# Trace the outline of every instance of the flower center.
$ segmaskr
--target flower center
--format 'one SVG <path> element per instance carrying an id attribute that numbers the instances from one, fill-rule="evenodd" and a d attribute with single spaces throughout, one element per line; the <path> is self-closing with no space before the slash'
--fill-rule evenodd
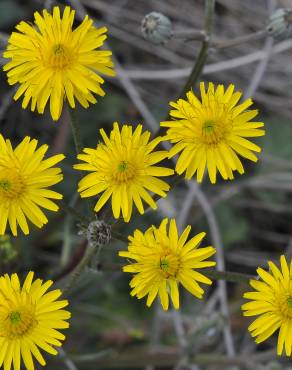
<path id="1" fill-rule="evenodd" d="M 125 183 L 131 181 L 136 175 L 136 170 L 134 166 L 130 163 L 126 161 L 120 161 L 117 167 L 117 171 L 113 174 L 114 180 L 118 183 Z"/>
<path id="2" fill-rule="evenodd" d="M 203 133 L 207 135 L 207 134 L 211 134 L 214 130 L 215 122 L 210 120 L 210 121 L 208 120 L 204 122 L 203 125 L 202 129 Z"/>
<path id="3" fill-rule="evenodd" d="M 207 120 L 203 122 L 202 127 L 202 131 L 201 133 L 203 142 L 208 145 L 213 144 L 213 145 L 217 144 L 225 138 L 227 131 L 227 127 L 225 127 L 225 125 L 220 123 L 213 120 Z"/>
<path id="4" fill-rule="evenodd" d="M 0 337 L 2 336 L 11 339 L 17 338 L 21 337 L 27 333 L 36 326 L 37 322 L 35 318 L 33 306 L 29 305 L 28 307 L 19 307 L 10 311 L 4 316 L 0 315 Z"/>
<path id="5" fill-rule="evenodd" d="M 49 53 L 47 60 L 47 64 L 51 67 L 55 69 L 63 69 L 71 65 L 74 59 L 74 56 L 70 50 L 64 45 L 59 43 L 54 45 Z"/>
<path id="6" fill-rule="evenodd" d="M 292 319 L 292 296 L 290 292 L 286 293 L 285 291 L 282 291 L 275 295 L 275 303 L 277 304 L 279 312 L 284 318 L 287 318 Z"/>
<path id="7" fill-rule="evenodd" d="M 118 167 L 118 171 L 123 172 L 127 170 L 128 164 L 126 161 L 123 161 L 119 163 Z"/>
<path id="8" fill-rule="evenodd" d="M 172 254 L 173 253 L 168 253 L 160 258 L 159 267 L 163 274 L 165 278 L 171 277 L 175 277 L 178 271 L 179 267 L 179 260 L 177 256 Z"/>
<path id="9" fill-rule="evenodd" d="M 0 187 L 5 191 L 9 191 L 11 188 L 11 182 L 10 184 L 9 180 L 5 179 L 1 179 L 3 180 L 0 180 Z"/>
<path id="10" fill-rule="evenodd" d="M 14 311 L 10 313 L 9 317 L 12 324 L 16 324 L 20 322 L 18 321 L 21 321 L 21 316 L 19 312 L 15 311 Z"/>
<path id="11" fill-rule="evenodd" d="M 25 185 L 23 179 L 15 169 L 7 169 L 5 170 L 1 170 L 0 179 L 0 199 L 10 199 L 8 200 L 14 199 L 18 197 L 23 193 L 25 189 Z"/>

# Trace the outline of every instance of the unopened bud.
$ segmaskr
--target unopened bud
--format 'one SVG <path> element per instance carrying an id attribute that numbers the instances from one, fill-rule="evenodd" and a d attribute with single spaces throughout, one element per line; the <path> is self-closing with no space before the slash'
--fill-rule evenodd
<path id="1" fill-rule="evenodd" d="M 164 44 L 168 42 L 172 38 L 173 34 L 172 24 L 169 18 L 161 13 L 157 12 L 151 12 L 144 17 L 141 24 L 141 30 L 144 37 L 150 41 L 156 44 Z"/>
<path id="2" fill-rule="evenodd" d="M 289 38 L 292 36 L 292 9 L 283 8 L 279 8 L 281 9 L 278 9 L 271 15 L 269 19 L 269 23 L 266 29 L 268 33 L 276 39 L 281 40 Z"/>

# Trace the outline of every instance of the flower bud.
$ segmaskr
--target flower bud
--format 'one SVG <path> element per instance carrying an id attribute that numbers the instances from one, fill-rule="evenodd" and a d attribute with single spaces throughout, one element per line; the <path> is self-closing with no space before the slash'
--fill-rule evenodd
<path id="1" fill-rule="evenodd" d="M 271 15 L 269 19 L 269 23 L 266 29 L 269 34 L 276 39 L 281 40 L 286 39 L 292 36 L 292 9 L 283 8 L 279 8 Z"/>
<path id="2" fill-rule="evenodd" d="M 151 12 L 144 17 L 141 24 L 141 30 L 144 37 L 155 44 L 164 44 L 168 42 L 172 38 L 173 34 L 172 24 L 169 18 L 162 14 L 157 12 Z"/>

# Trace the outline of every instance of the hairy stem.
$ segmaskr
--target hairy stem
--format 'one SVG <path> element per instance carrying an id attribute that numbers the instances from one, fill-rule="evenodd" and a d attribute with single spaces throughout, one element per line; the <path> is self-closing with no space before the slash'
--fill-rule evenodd
<path id="1" fill-rule="evenodd" d="M 217 280 L 224 280 L 230 282 L 240 283 L 247 284 L 249 283 L 250 279 L 255 279 L 255 276 L 247 274 L 234 272 L 228 271 L 208 270 L 206 270 L 205 275 L 212 279 Z"/>
<path id="2" fill-rule="evenodd" d="M 86 217 L 81 214 L 74 208 L 67 204 L 63 201 L 61 201 L 58 203 L 60 208 L 67 213 L 72 215 L 73 216 L 82 223 L 84 224 L 88 224 L 90 221 L 90 219 Z"/>
<path id="3" fill-rule="evenodd" d="M 68 106 L 67 107 L 67 108 L 69 112 L 71 129 L 74 141 L 76 152 L 77 155 L 81 153 L 82 153 L 84 146 L 81 134 L 79 120 L 77 113 L 77 111 L 72 109 Z M 93 204 L 91 202 L 87 197 L 86 200 L 88 212 L 90 214 L 94 213 L 93 212 L 92 209 L 94 208 Z"/>
<path id="4" fill-rule="evenodd" d="M 83 257 L 75 268 L 71 274 L 71 275 L 67 284 L 66 284 L 64 289 L 62 289 L 63 295 L 67 295 L 75 285 L 79 278 L 83 272 L 87 267 L 92 259 L 95 255 L 98 256 L 100 252 L 101 248 L 101 246 L 96 244 L 92 245 L 88 245 L 88 246 L 85 253 Z"/>
<path id="5" fill-rule="evenodd" d="M 94 353 L 85 355 L 75 355 L 69 356 L 77 363 L 82 363 L 86 361 L 86 367 L 88 370 L 95 369 L 99 365 L 106 369 L 127 369 L 144 368 L 148 365 L 156 366 L 162 368 L 171 368 L 175 364 L 179 362 L 182 354 L 177 348 L 168 346 L 168 347 L 165 346 L 154 351 L 144 347 L 135 348 L 135 351 L 131 348 L 122 352 L 117 352 L 113 353 L 109 351 L 107 356 L 100 356 Z M 222 354 L 206 353 L 201 353 L 191 356 L 190 363 L 203 366 L 214 365 L 214 368 L 227 368 L 230 366 L 240 366 L 245 369 L 254 369 L 256 368 L 255 364 L 259 364 L 262 362 L 267 362 L 276 358 L 275 349 L 248 356 L 245 355 L 229 357 Z"/>
<path id="6" fill-rule="evenodd" d="M 80 154 L 81 153 L 84 146 L 83 147 L 83 143 L 80 130 L 79 120 L 77 116 L 77 111 L 72 109 L 69 106 L 68 108 L 68 112 L 69 110 L 71 128 L 75 145 L 76 150 L 77 154 Z"/>
<path id="7" fill-rule="evenodd" d="M 206 36 L 202 42 L 198 57 L 189 77 L 179 96 L 184 97 L 187 91 L 189 91 L 197 82 L 200 76 L 204 66 L 207 59 L 210 40 L 211 35 L 213 27 L 214 10 L 215 4 L 215 0 L 205 0 L 205 34 Z"/>
<path id="8" fill-rule="evenodd" d="M 249 283 L 250 279 L 255 279 L 256 277 L 252 275 L 241 273 L 234 272 L 230 271 L 219 271 L 208 268 L 209 269 L 203 269 L 202 272 L 205 275 L 214 280 L 224 280 L 230 282 L 240 283 L 247 284 Z M 98 265 L 98 270 L 105 271 L 122 271 L 122 269 L 124 265 L 123 264 L 113 263 L 103 263 Z"/>

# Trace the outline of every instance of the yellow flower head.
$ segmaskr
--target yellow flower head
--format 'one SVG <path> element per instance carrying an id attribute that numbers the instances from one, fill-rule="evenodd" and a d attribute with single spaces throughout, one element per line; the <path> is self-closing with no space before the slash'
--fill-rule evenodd
<path id="1" fill-rule="evenodd" d="M 58 329 L 66 329 L 70 325 L 65 321 L 71 317 L 70 313 L 64 309 L 68 304 L 68 300 L 57 300 L 62 294 L 60 290 L 47 291 L 54 282 L 50 281 L 44 282 L 40 279 L 33 281 L 34 272 L 29 272 L 22 287 L 17 274 L 0 276 L 0 368 L 3 364 L 5 370 L 10 370 L 12 365 L 15 370 L 20 370 L 22 359 L 27 370 L 34 370 L 33 356 L 43 367 L 46 363 L 38 347 L 53 355 L 59 354 L 53 346 L 61 346 L 65 336 L 60 333 Z"/>
<path id="2" fill-rule="evenodd" d="M 292 352 L 292 260 L 289 268 L 285 256 L 282 255 L 280 259 L 281 268 L 280 269 L 272 262 L 268 262 L 270 270 L 269 273 L 261 268 L 257 268 L 257 273 L 262 280 L 251 280 L 250 285 L 256 290 L 253 292 L 248 292 L 244 294 L 244 298 L 252 300 L 242 306 L 244 316 L 259 316 L 248 328 L 251 333 L 252 337 L 256 337 L 256 343 L 261 343 L 271 336 L 275 331 L 279 330 L 277 350 L 278 356 L 283 353 L 284 347 L 287 356 L 291 356 Z"/>
<path id="3" fill-rule="evenodd" d="M 168 151 L 159 151 L 153 152 L 154 148 L 161 142 L 162 138 L 158 137 L 150 142 L 150 132 L 146 131 L 142 133 L 142 125 L 139 124 L 133 132 L 132 126 L 127 125 L 123 125 L 120 131 L 118 123 L 114 123 L 113 129 L 108 137 L 102 128 L 100 132 L 104 142 L 97 145 L 96 149 L 84 148 L 84 154 L 78 154 L 78 158 L 86 163 L 74 165 L 74 168 L 79 170 L 90 171 L 91 173 L 87 175 L 80 181 L 78 190 L 80 193 L 81 197 L 90 197 L 102 193 L 97 202 L 94 210 L 97 212 L 101 209 L 110 197 L 112 197 L 112 210 L 115 218 L 119 218 L 121 211 L 123 218 L 127 222 L 131 219 L 133 202 L 141 214 L 145 213 L 142 200 L 155 210 L 157 206 L 148 191 L 150 191 L 164 198 L 170 187 L 167 183 L 156 177 L 170 176 L 175 172 L 171 169 L 154 165 L 168 157 Z"/>
<path id="4" fill-rule="evenodd" d="M 135 274 L 130 283 L 130 287 L 132 288 L 131 295 L 140 299 L 148 295 L 146 305 L 150 307 L 158 293 L 163 310 L 167 310 L 169 306 L 169 293 L 175 309 L 179 309 L 179 292 L 178 287 L 179 283 L 192 294 L 199 299 L 203 297 L 204 291 L 198 283 L 212 284 L 211 280 L 196 270 L 201 268 L 215 266 L 216 262 L 205 260 L 217 251 L 211 246 L 201 248 L 197 248 L 205 235 L 204 231 L 187 241 L 188 236 L 191 230 L 191 226 L 187 226 L 179 237 L 175 220 L 171 218 L 169 229 L 167 231 L 168 219 L 164 219 L 158 228 L 152 225 L 144 234 L 138 230 L 135 231 L 133 236 L 129 236 L 129 240 L 128 251 L 120 251 L 119 256 L 136 261 L 123 267 L 123 271 Z"/>
<path id="5" fill-rule="evenodd" d="M 31 103 L 31 110 L 42 114 L 49 99 L 50 99 L 50 110 L 53 120 L 58 120 L 62 111 L 63 103 L 65 96 L 71 107 L 75 108 L 75 97 L 84 108 L 97 101 L 92 93 L 102 96 L 105 94 L 100 85 L 105 82 L 96 72 L 112 76 L 115 74 L 112 68 L 111 52 L 98 50 L 106 38 L 107 27 L 97 29 L 93 26 L 93 21 L 86 16 L 81 24 L 73 31 L 72 26 L 74 21 L 75 11 L 66 6 L 61 18 L 59 7 L 54 7 L 52 15 L 47 10 L 43 10 L 43 16 L 35 11 L 35 25 L 22 21 L 16 26 L 17 32 L 13 32 L 9 38 L 7 51 L 3 54 L 5 58 L 12 59 L 3 67 L 8 76 L 8 82 L 11 86 L 19 82 L 20 86 L 14 97 L 15 101 L 24 94 L 22 105 L 24 109 Z"/>
<path id="6" fill-rule="evenodd" d="M 215 89 L 213 83 L 210 83 L 206 92 L 204 83 L 200 83 L 201 94 L 201 102 L 191 90 L 187 94 L 187 100 L 182 99 L 169 103 L 174 109 L 170 111 L 170 116 L 175 119 L 171 121 L 161 122 L 161 126 L 168 128 L 165 138 L 175 144 L 170 151 L 169 156 L 172 157 L 181 151 L 176 167 L 176 171 L 179 175 L 186 171 L 185 177 L 190 180 L 197 172 L 197 181 L 201 182 L 207 166 L 210 180 L 212 184 L 216 182 L 217 169 L 224 180 L 233 179 L 233 170 L 243 174 L 244 170 L 238 155 L 255 162 L 259 160 L 253 152 L 260 152 L 261 148 L 245 138 L 265 135 L 265 131 L 258 128 L 265 126 L 262 122 L 250 122 L 258 114 L 258 110 L 245 110 L 253 104 L 250 98 L 238 105 L 242 92 L 234 92 L 234 85 L 230 85 L 225 92 L 222 84 Z"/>
<path id="7" fill-rule="evenodd" d="M 46 188 L 60 182 L 63 178 L 60 168 L 52 167 L 57 163 L 64 159 L 64 154 L 55 155 L 45 160 L 43 159 L 45 154 L 48 149 L 48 145 L 42 145 L 37 149 L 38 141 L 29 137 L 25 137 L 23 141 L 13 150 L 12 146 L 9 140 L 5 140 L 0 133 L 0 235 L 4 235 L 6 228 L 8 222 L 13 235 L 17 236 L 17 226 L 18 224 L 25 235 L 29 233 L 27 219 L 40 228 L 49 221 L 39 207 L 54 211 L 58 211 L 58 206 L 49 199 L 62 199 L 62 195 Z"/>

